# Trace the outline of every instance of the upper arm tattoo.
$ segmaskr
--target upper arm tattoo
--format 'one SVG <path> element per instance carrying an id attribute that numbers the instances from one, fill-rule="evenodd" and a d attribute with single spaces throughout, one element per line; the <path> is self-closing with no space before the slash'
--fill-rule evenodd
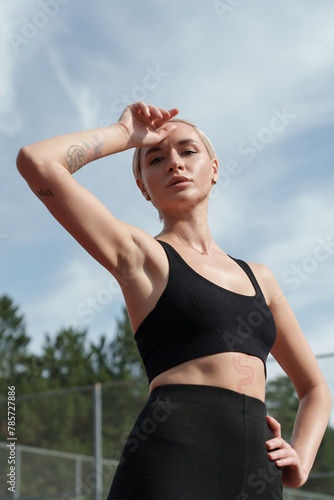
<path id="1" fill-rule="evenodd" d="M 82 145 L 71 145 L 68 150 L 65 159 L 66 163 L 68 166 L 70 173 L 74 173 L 86 164 L 101 157 L 103 145 L 103 140 L 96 135 L 91 138 L 91 143 L 85 141 Z"/>

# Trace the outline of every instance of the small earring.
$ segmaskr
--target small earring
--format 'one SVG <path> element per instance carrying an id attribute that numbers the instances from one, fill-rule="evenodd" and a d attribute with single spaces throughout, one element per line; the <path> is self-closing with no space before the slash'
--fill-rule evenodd
<path id="1" fill-rule="evenodd" d="M 218 181 L 214 178 L 212 178 L 212 183 L 211 181 L 212 185 L 215 185 L 217 182 Z"/>
<path id="2" fill-rule="evenodd" d="M 149 201 L 151 201 L 151 199 L 148 193 L 147 192 L 145 196 L 144 194 L 146 200 Z"/>

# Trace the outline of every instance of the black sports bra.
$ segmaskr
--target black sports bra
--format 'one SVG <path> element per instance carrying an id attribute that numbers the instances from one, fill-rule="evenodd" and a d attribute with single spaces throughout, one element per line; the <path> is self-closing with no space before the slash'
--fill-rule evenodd
<path id="1" fill-rule="evenodd" d="M 266 374 L 266 359 L 276 339 L 276 329 L 274 319 L 256 279 L 248 264 L 241 260 L 235 259 L 248 276 L 255 290 L 255 295 L 251 296 L 242 295 L 223 288 L 211 282 L 199 274 L 188 265 L 171 245 L 165 242 L 158 240 L 166 252 L 169 262 L 169 276 L 167 285 L 154 308 L 143 321 L 135 333 L 135 339 L 146 370 L 149 383 L 160 373 L 189 360 L 216 353 L 234 351 L 256 356 L 263 361 Z"/>

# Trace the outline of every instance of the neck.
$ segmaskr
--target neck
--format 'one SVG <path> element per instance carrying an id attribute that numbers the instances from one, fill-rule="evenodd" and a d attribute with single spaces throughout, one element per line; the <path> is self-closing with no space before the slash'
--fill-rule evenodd
<path id="1" fill-rule="evenodd" d="M 207 214 L 202 211 L 192 211 L 187 213 L 181 218 L 168 215 L 164 216 L 164 230 L 157 236 L 167 236 L 173 242 L 184 245 L 204 254 L 208 254 L 212 240 L 207 218 Z"/>

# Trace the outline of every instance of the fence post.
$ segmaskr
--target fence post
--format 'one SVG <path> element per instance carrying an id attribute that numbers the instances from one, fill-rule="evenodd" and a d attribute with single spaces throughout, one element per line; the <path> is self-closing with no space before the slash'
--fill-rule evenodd
<path id="1" fill-rule="evenodd" d="M 82 495 L 82 490 L 81 492 L 82 486 L 82 457 L 80 456 L 81 457 L 76 457 L 75 462 L 75 491 L 76 497 L 74 498 L 79 499 Z"/>
<path id="2" fill-rule="evenodd" d="M 93 406 L 94 416 L 94 458 L 95 480 L 95 489 L 94 500 L 102 500 L 102 408 L 101 385 L 99 382 L 94 385 L 94 394 L 93 398 L 94 402 Z"/>

